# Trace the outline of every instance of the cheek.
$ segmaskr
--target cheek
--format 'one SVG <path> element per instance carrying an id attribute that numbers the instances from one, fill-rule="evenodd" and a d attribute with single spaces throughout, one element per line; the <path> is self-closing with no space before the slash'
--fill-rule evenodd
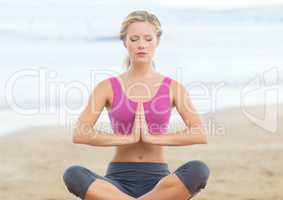
<path id="1" fill-rule="evenodd" d="M 157 41 L 154 41 L 150 43 L 149 46 L 150 49 L 155 50 L 157 46 Z"/>
<path id="2" fill-rule="evenodd" d="M 156 48 L 156 45 L 155 44 L 151 44 L 148 48 L 148 49 L 150 52 L 154 52 Z"/>
<path id="3" fill-rule="evenodd" d="M 135 46 L 133 44 L 129 44 L 128 46 L 128 50 L 129 52 L 133 52 L 135 50 Z"/>

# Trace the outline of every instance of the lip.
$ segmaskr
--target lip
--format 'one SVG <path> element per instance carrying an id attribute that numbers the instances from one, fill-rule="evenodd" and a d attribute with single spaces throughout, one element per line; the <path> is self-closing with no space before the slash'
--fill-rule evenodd
<path id="1" fill-rule="evenodd" d="M 147 54 L 144 52 L 140 52 L 135 54 L 139 57 L 143 57 Z"/>

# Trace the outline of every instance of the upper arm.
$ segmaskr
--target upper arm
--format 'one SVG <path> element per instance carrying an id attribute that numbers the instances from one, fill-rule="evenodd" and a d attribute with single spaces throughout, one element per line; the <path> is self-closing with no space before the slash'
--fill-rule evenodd
<path id="1" fill-rule="evenodd" d="M 174 80 L 172 80 L 172 87 L 173 99 L 173 103 L 176 107 L 176 109 L 181 116 L 184 122 L 187 126 L 188 127 L 195 126 L 199 126 L 202 124 L 201 119 L 196 109 L 192 103 L 191 97 L 189 93 L 183 85 L 178 82 Z"/>
<path id="2" fill-rule="evenodd" d="M 104 107 L 107 103 L 109 98 L 107 95 L 111 92 L 107 92 L 112 89 L 108 80 L 103 80 L 96 85 L 89 98 L 88 102 L 86 106 L 80 115 L 79 120 L 79 124 L 88 124 L 92 126 L 94 126 L 101 113 L 102 112 Z"/>

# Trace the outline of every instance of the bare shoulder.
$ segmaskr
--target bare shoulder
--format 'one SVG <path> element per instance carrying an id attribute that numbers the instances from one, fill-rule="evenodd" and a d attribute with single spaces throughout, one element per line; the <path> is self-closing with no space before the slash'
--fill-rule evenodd
<path id="1" fill-rule="evenodd" d="M 112 87 L 111 83 L 110 78 L 109 78 L 101 80 L 97 83 L 93 93 L 98 96 L 103 97 L 103 98 L 105 102 L 105 106 L 110 106 L 108 105 L 112 103 L 111 101 L 113 94 Z"/>
<path id="2" fill-rule="evenodd" d="M 170 85 L 170 95 L 172 99 L 173 106 L 176 106 L 177 100 L 178 102 L 178 97 L 184 97 L 182 96 L 187 95 L 187 91 L 185 87 L 181 82 L 170 77 L 171 80 Z"/>
<path id="3" fill-rule="evenodd" d="M 179 91 L 185 92 L 183 91 L 186 90 L 183 84 L 180 82 L 170 77 L 171 81 L 170 85 L 170 89 L 175 93 L 177 93 Z"/>
<path id="4" fill-rule="evenodd" d="M 95 90 L 98 90 L 100 92 L 104 91 L 105 94 L 105 91 L 108 91 L 108 93 L 110 88 L 111 90 L 111 85 L 110 78 L 108 78 L 103 80 L 102 80 L 97 83 L 95 87 Z"/>
<path id="5" fill-rule="evenodd" d="M 175 79 L 170 77 L 171 81 L 172 89 L 173 87 L 176 88 L 180 87 L 185 88 L 183 84 L 179 81 Z"/>

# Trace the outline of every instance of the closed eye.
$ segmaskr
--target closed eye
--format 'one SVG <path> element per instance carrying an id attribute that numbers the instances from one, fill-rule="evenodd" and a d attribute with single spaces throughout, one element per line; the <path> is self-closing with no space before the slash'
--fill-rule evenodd
<path id="1" fill-rule="evenodd" d="M 138 40 L 139 39 L 131 39 L 132 42 L 134 42 Z M 148 39 L 145 41 L 152 41 L 152 39 Z"/>
<path id="2" fill-rule="evenodd" d="M 139 38 L 135 38 L 137 37 L 129 39 L 133 42 L 137 41 Z M 150 38 L 146 38 L 146 41 L 152 41 L 152 40 L 151 36 Z"/>

